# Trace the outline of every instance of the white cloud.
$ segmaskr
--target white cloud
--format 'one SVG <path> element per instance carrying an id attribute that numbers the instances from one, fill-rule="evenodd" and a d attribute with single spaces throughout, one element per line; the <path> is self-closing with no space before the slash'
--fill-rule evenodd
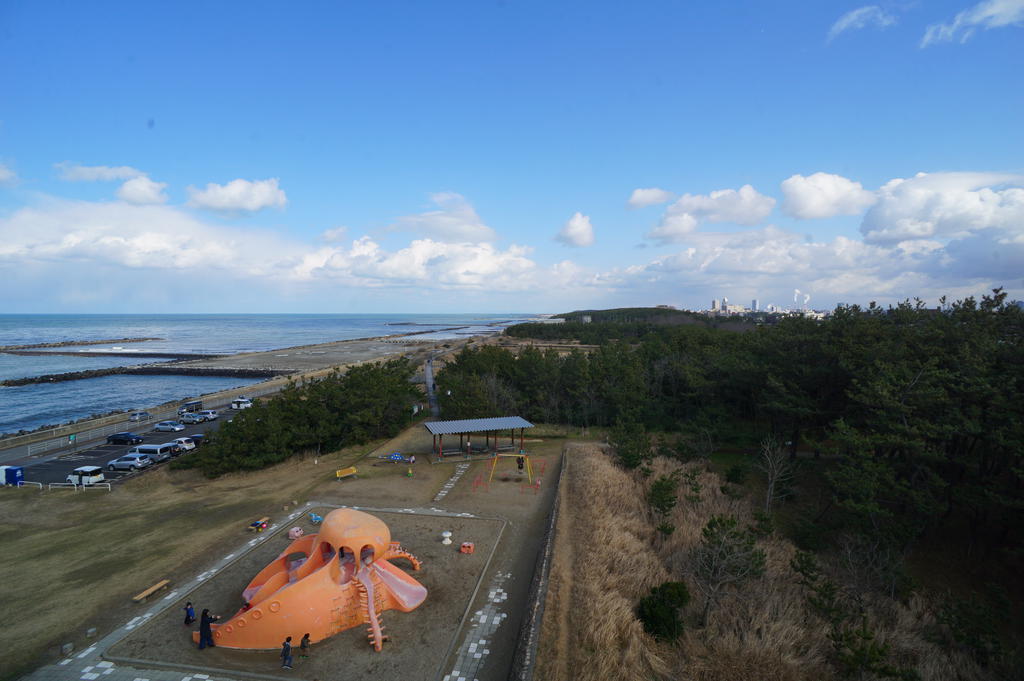
<path id="1" fill-rule="evenodd" d="M 669 243 L 680 242 L 697 229 L 698 221 L 694 216 L 684 211 L 678 210 L 674 206 L 670 206 L 662 217 L 658 225 L 652 230 L 646 234 L 646 238 L 654 240 L 664 244 Z"/>
<path id="2" fill-rule="evenodd" d="M 828 34 L 829 42 L 845 31 L 862 29 L 869 26 L 874 26 L 883 30 L 897 23 L 896 17 L 876 5 L 870 5 L 853 10 L 842 15 L 831 27 Z"/>
<path id="3" fill-rule="evenodd" d="M 367 236 L 353 240 L 348 247 L 338 244 L 308 244 L 261 229 L 228 227 L 206 222 L 174 206 L 47 199 L 41 205 L 22 208 L 0 221 L 0 270 L 17 263 L 18 268 L 38 272 L 54 281 L 67 281 L 99 270 L 129 282 L 144 268 L 147 282 L 175 283 L 185 273 L 201 279 L 213 277 L 243 285 L 307 286 L 326 295 L 341 285 L 352 289 L 411 288 L 419 292 L 435 289 L 502 292 L 529 291 L 541 294 L 553 284 L 568 286 L 579 272 L 563 263 L 546 270 L 530 259 L 531 248 L 515 244 L 502 250 L 489 243 L 451 243 L 430 239 L 417 239 L 397 250 L 387 250 Z M 340 230 L 327 230 L 330 236 L 341 237 Z"/>
<path id="4" fill-rule="evenodd" d="M 726 189 L 714 191 L 707 195 L 695 195 L 685 194 L 673 204 L 673 208 L 691 214 L 701 221 L 714 222 L 729 222 L 744 225 L 754 225 L 762 221 L 772 210 L 776 200 L 759 193 L 748 183 L 738 190 Z"/>
<path id="5" fill-rule="evenodd" d="M 340 242 L 346 238 L 348 232 L 348 228 L 344 226 L 339 227 L 326 230 L 321 234 L 321 240 L 330 243 Z"/>
<path id="6" fill-rule="evenodd" d="M 430 195 L 431 200 L 439 209 L 398 218 L 391 229 L 412 232 L 446 242 L 472 242 L 493 241 L 497 234 L 481 220 L 470 203 L 460 194 L 453 192 L 441 192 Z"/>
<path id="7" fill-rule="evenodd" d="M 17 180 L 17 176 L 14 171 L 4 164 L 0 163 L 0 185 L 8 184 L 12 184 Z"/>
<path id="8" fill-rule="evenodd" d="M 757 297 L 763 304 L 790 305 L 794 287 L 812 295 L 812 304 L 827 308 L 840 301 L 863 303 L 870 300 L 889 303 L 915 296 L 933 300 L 943 295 L 959 297 L 984 293 L 996 286 L 1009 286 L 1012 295 L 1020 295 L 1020 274 L 1024 269 L 1024 241 L 999 247 L 988 238 L 971 238 L 946 244 L 920 240 L 890 244 L 875 244 L 840 236 L 828 241 L 816 241 L 804 235 L 770 227 L 727 233 L 693 233 L 684 249 L 642 264 L 598 274 L 603 287 L 629 293 L 634 301 L 664 296 L 664 291 L 683 291 L 701 301 L 728 295 L 730 299 L 744 301 Z"/>
<path id="9" fill-rule="evenodd" d="M 126 181 L 117 191 L 117 196 L 124 201 L 135 204 L 158 204 L 167 202 L 167 197 L 162 191 L 167 187 L 167 183 L 156 182 L 144 175 Z"/>
<path id="10" fill-rule="evenodd" d="M 784 198 L 781 210 L 788 215 L 800 219 L 828 218 L 838 215 L 852 215 L 859 214 L 875 202 L 874 193 L 863 189 L 861 184 L 838 175 L 819 172 L 806 177 L 798 174 L 792 176 L 780 183 Z"/>
<path id="11" fill-rule="evenodd" d="M 127 180 L 145 175 L 141 170 L 126 166 L 111 167 L 107 166 L 85 166 L 66 161 L 55 164 L 55 168 L 59 169 L 61 179 L 68 181 L 106 181 Z"/>
<path id="12" fill-rule="evenodd" d="M 66 201 L 53 199 L 38 207 L 25 207 L 0 220 L 0 261 L 50 266 L 62 273 L 67 269 L 105 265 L 124 268 L 143 268 L 153 273 L 165 270 L 220 270 L 241 278 L 268 275 L 285 267 L 304 250 L 298 245 L 257 229 L 232 229 L 205 223 L 174 207 L 113 202 Z"/>
<path id="13" fill-rule="evenodd" d="M 569 246 L 580 247 L 592 246 L 594 242 L 594 233 L 589 216 L 576 212 L 565 224 L 556 236 L 556 240 Z"/>
<path id="14" fill-rule="evenodd" d="M 201 190 L 191 186 L 187 189 L 190 196 L 189 205 L 221 212 L 255 212 L 268 207 L 284 207 L 288 201 L 285 192 L 279 188 L 277 177 L 268 179 L 252 181 L 241 179 L 236 179 L 224 185 L 209 183 Z"/>
<path id="15" fill-rule="evenodd" d="M 512 246 L 503 251 L 487 243 L 448 243 L 427 239 L 418 239 L 396 251 L 387 251 L 369 237 L 364 236 L 353 241 L 350 248 L 328 247 L 309 253 L 289 272 L 292 276 L 303 279 L 318 280 L 363 287 L 404 287 L 506 291 L 536 290 L 541 284 L 538 265 L 528 258 L 529 248 Z"/>
<path id="16" fill-rule="evenodd" d="M 1024 232 L 1024 176 L 998 173 L 952 172 L 948 173 L 920 173 L 909 179 L 896 178 L 885 184 L 878 192 L 878 201 L 867 213 L 862 221 L 861 230 L 868 242 L 888 243 L 914 239 L 961 238 L 981 230 L 995 229 L 1017 234 Z"/>
<path id="17" fill-rule="evenodd" d="M 744 225 L 753 225 L 762 221 L 772 210 L 775 204 L 775 199 L 761 194 L 748 184 L 738 190 L 726 189 L 713 191 L 707 195 L 697 195 L 685 194 L 668 207 L 657 227 L 649 232 L 645 237 L 664 243 L 679 242 L 697 229 L 699 222 L 729 222 Z"/>
<path id="18" fill-rule="evenodd" d="M 921 48 L 940 42 L 949 42 L 957 38 L 962 44 L 970 39 L 979 28 L 985 30 L 1010 26 L 1024 27 L 1024 0 L 986 0 L 958 13 L 950 23 L 929 25 L 920 43 Z"/>
<path id="19" fill-rule="evenodd" d="M 628 201 L 629 207 L 636 208 L 665 203 L 669 202 L 674 198 L 674 194 L 668 191 L 658 188 L 638 188 L 633 191 Z"/>

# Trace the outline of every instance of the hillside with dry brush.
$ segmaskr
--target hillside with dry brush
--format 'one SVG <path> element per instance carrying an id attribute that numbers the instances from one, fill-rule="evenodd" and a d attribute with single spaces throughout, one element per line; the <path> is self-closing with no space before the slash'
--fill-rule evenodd
<path id="1" fill-rule="evenodd" d="M 729 491 L 704 462 L 685 463 L 656 457 L 645 470 L 626 471 L 615 464 L 608 446 L 596 444 L 569 444 L 559 497 L 559 516 L 536 673 L 539 681 L 672 679 L 710 681 L 757 679 L 788 681 L 842 678 L 838 647 L 830 635 L 830 625 L 809 600 L 809 590 L 792 566 L 797 548 L 771 531 L 761 534 L 756 544 L 764 556 L 764 574 L 730 588 L 702 626 L 703 597 L 694 586 L 692 555 L 701 542 L 704 529 L 713 516 L 730 516 L 749 527 L 757 522 L 751 502 Z M 865 591 L 857 594 L 863 631 L 871 631 L 871 651 L 882 656 L 886 672 L 858 672 L 857 678 L 918 678 L 925 681 L 1007 678 L 1007 670 L 984 669 L 966 653 L 936 643 L 937 622 L 933 606 L 918 594 L 903 602 Z M 655 587 L 671 579 L 687 583 L 693 598 L 681 614 L 686 629 L 676 642 L 660 642 L 647 633 L 637 615 L 637 603 Z M 653 479 L 678 471 L 692 481 L 670 513 L 674 531 L 667 536 L 657 529 L 661 521 L 646 500 Z"/>

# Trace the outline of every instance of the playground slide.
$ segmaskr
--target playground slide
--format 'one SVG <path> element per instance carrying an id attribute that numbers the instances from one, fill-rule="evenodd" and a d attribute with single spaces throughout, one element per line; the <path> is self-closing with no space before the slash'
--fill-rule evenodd
<path id="1" fill-rule="evenodd" d="M 247 604 L 229 619 L 212 627 L 216 645 L 227 648 L 260 650 L 277 649 L 286 636 L 299 637 L 308 632 L 314 643 L 344 630 L 369 623 L 370 642 L 379 651 L 384 640 L 379 615 L 388 608 L 408 612 L 422 604 L 427 594 L 426 588 L 389 561 L 396 558 L 408 559 L 417 570 L 420 562 L 390 539 L 388 527 L 374 516 L 350 509 L 337 509 L 324 518 L 320 533 L 295 540 L 251 580 L 242 594 Z M 357 572 L 355 556 L 366 556 Z M 198 631 L 192 638 L 198 642 Z"/>

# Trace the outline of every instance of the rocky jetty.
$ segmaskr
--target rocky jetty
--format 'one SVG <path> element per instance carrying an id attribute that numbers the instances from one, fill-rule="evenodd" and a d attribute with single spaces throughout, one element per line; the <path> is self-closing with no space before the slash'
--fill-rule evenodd
<path id="1" fill-rule="evenodd" d="M 110 375 L 174 375 L 197 376 L 220 376 L 250 378 L 267 378 L 288 374 L 294 372 L 275 369 L 212 367 L 192 367 L 168 365 L 113 367 L 45 375 L 0 381 L 0 386 L 10 387 L 34 384 L 88 379 Z"/>
<path id="2" fill-rule="evenodd" d="M 7 352 L 13 350 L 27 350 L 45 348 L 53 348 L 79 346 L 98 345 L 121 343 L 136 343 L 141 342 L 166 340 L 161 338 L 139 337 L 135 338 L 125 338 L 93 340 L 74 340 L 54 342 L 30 344 L 0 346 L 0 352 Z"/>

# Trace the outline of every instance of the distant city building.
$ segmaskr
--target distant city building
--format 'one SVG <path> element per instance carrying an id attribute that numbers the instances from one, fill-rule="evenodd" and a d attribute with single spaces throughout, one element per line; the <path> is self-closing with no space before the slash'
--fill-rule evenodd
<path id="1" fill-rule="evenodd" d="M 593 318 L 589 315 L 584 315 L 582 316 L 581 317 L 581 322 L 584 323 L 591 323 Z"/>
<path id="2" fill-rule="evenodd" d="M 716 311 L 719 310 L 719 302 L 716 298 L 712 300 L 711 309 L 712 311 Z"/>
<path id="3" fill-rule="evenodd" d="M 759 300 L 755 298 L 755 299 L 752 300 L 751 309 L 752 311 L 757 312 L 759 311 Z"/>

